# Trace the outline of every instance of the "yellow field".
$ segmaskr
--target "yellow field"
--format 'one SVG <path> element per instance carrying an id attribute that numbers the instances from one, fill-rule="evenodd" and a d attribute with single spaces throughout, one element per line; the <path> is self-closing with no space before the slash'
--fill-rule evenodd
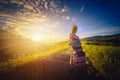
<path id="1" fill-rule="evenodd" d="M 15 67 L 26 63 L 39 58 L 43 58 L 48 56 L 54 53 L 56 53 L 63 50 L 67 49 L 69 47 L 67 43 L 59 43 L 61 44 L 57 44 L 53 46 L 48 46 L 44 47 L 46 46 L 40 46 L 45 48 L 42 50 L 42 48 L 38 48 L 41 50 L 36 50 L 35 46 L 33 49 L 32 47 L 32 50 L 25 52 L 17 55 L 16 58 L 12 58 L 12 57 L 5 61 L 0 61 L 0 71 L 6 71 L 10 70 L 9 67 L 12 68 L 14 68 Z M 17 48 L 16 52 L 17 51 L 18 52 L 19 50 L 19 54 L 20 52 L 22 49 L 21 48 Z M 13 53 L 15 54 L 13 56 L 17 54 L 18 53 Z M 26 49 L 28 48 L 23 48 Z M 29 52 L 31 53 L 26 53 Z M 38 53 L 35 53 L 36 52 Z M 8 55 L 9 57 L 9 54 Z M 21 55 L 23 56 L 20 56 Z"/>

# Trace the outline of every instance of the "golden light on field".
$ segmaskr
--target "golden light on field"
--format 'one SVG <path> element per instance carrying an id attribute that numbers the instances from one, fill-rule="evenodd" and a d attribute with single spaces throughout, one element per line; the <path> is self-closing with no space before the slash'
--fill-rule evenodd
<path id="1" fill-rule="evenodd" d="M 40 41 L 41 40 L 41 36 L 39 35 L 34 35 L 30 38 L 35 41 Z"/>

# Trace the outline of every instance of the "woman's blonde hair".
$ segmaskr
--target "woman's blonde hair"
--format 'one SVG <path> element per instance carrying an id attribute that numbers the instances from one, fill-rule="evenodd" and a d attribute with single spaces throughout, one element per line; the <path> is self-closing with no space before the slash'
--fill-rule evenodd
<path id="1" fill-rule="evenodd" d="M 77 25 L 73 25 L 72 28 L 72 33 L 76 33 L 77 29 L 78 29 Z"/>

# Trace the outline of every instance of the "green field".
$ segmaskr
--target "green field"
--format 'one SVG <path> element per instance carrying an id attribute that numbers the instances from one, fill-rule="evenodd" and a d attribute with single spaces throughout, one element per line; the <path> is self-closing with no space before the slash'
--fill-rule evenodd
<path id="1" fill-rule="evenodd" d="M 89 45 L 83 44 L 83 48 L 86 53 L 87 56 L 91 63 L 99 72 L 105 76 L 105 78 L 107 78 L 115 80 L 119 77 L 120 73 L 120 68 L 119 70 L 120 66 L 120 47 L 112 46 L 107 46 L 101 45 L 103 46 L 95 45 L 91 45 L 93 44 Z"/>

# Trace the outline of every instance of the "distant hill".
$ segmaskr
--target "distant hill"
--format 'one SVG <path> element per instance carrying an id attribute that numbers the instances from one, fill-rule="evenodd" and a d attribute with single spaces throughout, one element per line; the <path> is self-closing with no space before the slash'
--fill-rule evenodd
<path id="1" fill-rule="evenodd" d="M 100 36 L 95 36 L 82 39 L 82 41 L 86 41 L 89 45 L 89 42 L 91 44 L 92 42 L 92 45 L 94 41 L 94 45 L 95 44 L 99 45 L 97 44 L 104 44 L 102 45 L 106 44 L 111 45 L 120 46 L 120 34 L 114 34 L 116 35 L 112 35 Z M 102 42 L 103 43 L 101 43 L 101 42 Z"/>
<path id="2" fill-rule="evenodd" d="M 120 33 L 118 34 L 111 35 L 99 36 L 94 36 L 81 39 L 86 41 L 87 40 L 94 40 L 107 39 L 119 39 L 120 37 Z"/>

